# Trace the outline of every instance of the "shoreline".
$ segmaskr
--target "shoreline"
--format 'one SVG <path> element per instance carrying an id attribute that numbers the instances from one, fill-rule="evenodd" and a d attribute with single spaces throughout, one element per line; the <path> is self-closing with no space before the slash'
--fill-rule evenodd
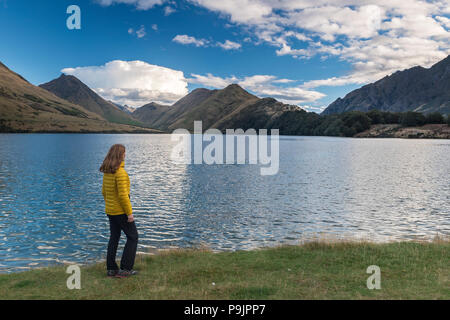
<path id="1" fill-rule="evenodd" d="M 382 243 L 339 241 L 313 241 L 301 244 L 232 252 L 213 252 L 207 249 L 171 249 L 152 255 L 137 255 L 135 269 L 141 273 L 129 279 L 107 278 L 104 262 L 95 263 L 81 266 L 81 290 L 69 290 L 66 286 L 67 277 L 71 276 L 65 272 L 68 265 L 45 267 L 16 273 L 0 274 L 0 299 L 186 299 L 342 299 L 450 299 L 448 257 L 450 253 L 450 242 L 446 239 L 438 239 L 431 242 L 419 242 L 415 241 Z M 367 274 L 366 269 L 372 265 L 380 266 L 381 273 L 381 290 L 369 290 L 366 286 Z"/>
<path id="2" fill-rule="evenodd" d="M 393 124 L 379 124 L 377 125 L 372 125 L 370 129 L 359 133 L 354 136 L 356 138 L 390 138 L 413 139 L 450 139 L 450 127 L 446 124 L 427 124 L 422 126 L 414 127 L 403 127 L 399 125 Z"/>
<path id="3" fill-rule="evenodd" d="M 399 243 L 433 244 L 446 243 L 450 244 L 450 235 L 438 234 L 434 236 L 418 238 L 417 237 L 409 238 L 394 239 L 394 238 L 382 241 L 377 241 L 369 238 L 337 237 L 332 234 L 328 235 L 321 234 L 318 236 L 307 237 L 290 243 L 279 243 L 268 246 L 256 247 L 248 249 L 214 249 L 205 244 L 201 244 L 197 246 L 187 247 L 180 247 L 158 248 L 147 247 L 145 251 L 137 251 L 136 255 L 142 257 L 163 255 L 167 253 L 184 251 L 188 252 L 195 251 L 206 251 L 212 254 L 246 252 L 277 249 L 284 247 L 307 246 L 311 244 L 316 244 L 333 246 L 342 244 L 353 245 L 387 245 Z M 55 259 L 46 265 L 33 267 L 20 267 L 21 270 L 9 271 L 0 271 L 0 275 L 14 274 L 52 268 L 58 268 L 69 265 L 78 265 L 82 267 L 91 267 L 100 264 L 106 264 L 106 256 L 102 258 L 84 262 L 79 262 Z"/>
<path id="4" fill-rule="evenodd" d="M 90 134 L 101 135 L 123 135 L 127 134 L 146 135 L 169 135 L 172 133 L 160 132 L 103 132 L 0 132 L 0 135 L 4 134 L 7 135 L 16 135 L 21 134 L 26 135 L 37 134 L 41 135 L 50 134 L 56 134 L 60 135 L 64 134 L 77 135 L 86 135 Z M 415 136 L 407 137 L 383 136 L 356 136 L 352 137 L 334 136 L 321 136 L 299 135 L 286 135 L 280 134 L 279 137 L 308 137 L 321 138 L 319 137 L 328 138 L 359 139 L 357 140 L 366 139 L 374 140 L 381 139 L 387 139 L 414 140 L 412 139 L 421 140 L 450 140 L 450 136 L 448 137 L 413 137 Z"/>
<path id="5" fill-rule="evenodd" d="M 278 136 L 309 137 L 323 137 L 346 138 L 369 138 L 378 139 L 383 138 L 396 139 L 429 139 L 446 140 L 450 139 L 450 127 L 446 124 L 429 124 L 417 127 L 403 127 L 399 125 L 391 124 L 380 124 L 376 125 L 372 125 L 370 129 L 359 133 L 351 137 L 316 135 L 318 136 L 300 135 L 289 135 L 281 134 Z M 56 130 L 38 131 L 20 130 L 0 132 L 0 134 L 154 134 L 158 135 L 163 134 L 171 134 L 171 132 L 160 131 L 155 129 L 143 128 L 142 130 L 138 129 L 131 131 L 118 131 L 114 130 L 100 131 L 62 131 Z"/>

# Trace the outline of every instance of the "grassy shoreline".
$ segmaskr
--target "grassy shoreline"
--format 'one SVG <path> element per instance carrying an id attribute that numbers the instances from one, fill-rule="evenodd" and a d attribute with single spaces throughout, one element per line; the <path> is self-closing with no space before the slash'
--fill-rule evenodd
<path id="1" fill-rule="evenodd" d="M 450 299 L 450 241 L 436 241 L 434 242 L 399 242 L 382 244 L 346 242 L 329 243 L 313 242 L 295 246 L 286 246 L 248 251 L 224 252 L 214 253 L 208 250 L 188 249 L 171 250 L 150 256 L 142 255 L 137 257 L 135 268 L 141 272 L 138 276 L 126 279 L 106 278 L 104 262 L 81 267 L 81 290 L 67 290 L 66 282 L 68 277 L 65 266 L 58 266 L 16 273 L 0 275 L 0 299 L 190 299 L 383 299 Z M 365 272 L 370 265 L 378 265 L 381 270 L 381 290 L 369 290 L 366 285 L 367 278 L 371 275 Z"/>

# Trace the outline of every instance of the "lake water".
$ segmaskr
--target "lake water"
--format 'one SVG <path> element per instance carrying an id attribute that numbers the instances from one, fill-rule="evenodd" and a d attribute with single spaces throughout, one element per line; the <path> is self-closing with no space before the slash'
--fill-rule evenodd
<path id="1" fill-rule="evenodd" d="M 14 134 L 0 134 L 0 272 L 18 271 L 63 262 L 87 263 L 105 259 L 109 230 L 101 191 L 102 175 L 98 169 L 109 147 L 115 143 L 123 143 L 127 148 L 126 168 L 131 179 L 131 199 L 140 236 L 138 252 L 148 252 L 153 248 L 194 247 L 205 245 L 216 250 L 238 250 L 292 243 L 320 234 L 331 236 L 384 241 L 407 239 L 430 239 L 437 235 L 450 235 L 450 140 L 357 139 L 320 137 L 280 137 L 280 169 L 278 175 L 261 177 L 259 165 L 180 165 L 169 161 L 173 143 L 168 135 Z"/>

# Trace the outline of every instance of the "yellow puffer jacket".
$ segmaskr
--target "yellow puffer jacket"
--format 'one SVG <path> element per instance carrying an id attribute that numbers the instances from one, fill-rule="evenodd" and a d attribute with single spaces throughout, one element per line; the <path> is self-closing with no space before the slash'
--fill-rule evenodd
<path id="1" fill-rule="evenodd" d="M 105 210 L 106 214 L 111 215 L 118 215 L 123 214 L 132 215 L 132 209 L 129 195 L 130 193 L 130 182 L 129 177 L 127 173 L 124 168 L 124 162 L 122 162 L 115 174 L 108 173 L 104 173 L 103 180 L 102 191 L 105 202 Z"/>

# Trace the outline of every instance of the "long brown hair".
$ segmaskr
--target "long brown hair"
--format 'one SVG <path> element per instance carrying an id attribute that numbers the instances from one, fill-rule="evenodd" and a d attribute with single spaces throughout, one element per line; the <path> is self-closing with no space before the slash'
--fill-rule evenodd
<path id="1" fill-rule="evenodd" d="M 104 173 L 115 173 L 124 159 L 125 153 L 125 147 L 120 144 L 116 144 L 111 147 L 102 164 L 99 170 Z"/>

